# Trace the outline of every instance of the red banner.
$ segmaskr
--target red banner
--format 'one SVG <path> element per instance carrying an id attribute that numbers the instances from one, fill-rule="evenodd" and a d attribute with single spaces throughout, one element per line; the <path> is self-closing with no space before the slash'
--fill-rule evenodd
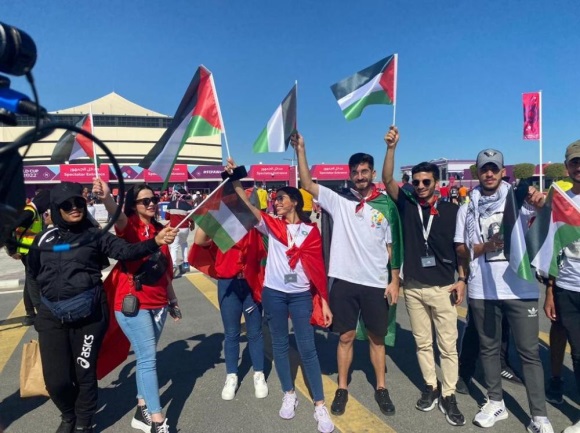
<path id="1" fill-rule="evenodd" d="M 169 178 L 169 182 L 186 182 L 189 176 L 188 170 L 186 164 L 175 164 Z M 145 168 L 144 173 L 144 181 L 149 182 L 161 183 L 165 180 L 161 176 Z"/>
<path id="2" fill-rule="evenodd" d="M 318 180 L 349 180 L 349 169 L 348 164 L 341 164 L 337 165 L 327 164 L 322 164 L 318 165 L 313 165 L 311 169 L 311 176 Z"/>
<path id="3" fill-rule="evenodd" d="M 540 117 L 541 107 L 541 93 L 537 92 L 532 93 L 523 93 L 523 100 L 524 121 L 523 130 L 523 140 L 541 140 L 541 121 Z"/>
<path id="4" fill-rule="evenodd" d="M 258 181 L 288 181 L 290 178 L 290 169 L 289 165 L 273 165 L 261 164 L 259 165 L 252 165 L 250 169 L 248 177 L 252 178 Z"/>
<path id="5" fill-rule="evenodd" d="M 92 183 L 95 177 L 95 168 L 93 164 L 60 164 L 60 182 L 64 181 L 82 183 Z M 110 179 L 110 172 L 108 164 L 101 164 L 98 168 L 99 177 L 104 181 L 108 182 Z"/>

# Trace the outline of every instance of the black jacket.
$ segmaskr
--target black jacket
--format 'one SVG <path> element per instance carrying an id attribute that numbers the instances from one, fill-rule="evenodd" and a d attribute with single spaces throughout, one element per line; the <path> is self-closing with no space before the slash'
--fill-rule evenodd
<path id="1" fill-rule="evenodd" d="M 30 277 L 34 279 L 34 285 L 40 289 L 40 294 L 50 301 L 56 301 L 70 298 L 84 291 L 102 285 L 101 278 L 101 265 L 107 256 L 119 260 L 135 260 L 154 253 L 158 248 L 154 238 L 140 243 L 130 243 L 110 233 L 91 227 L 80 233 L 57 228 L 46 229 L 36 236 L 33 245 L 38 245 L 42 247 L 52 247 L 58 244 L 75 243 L 84 237 L 102 234 L 97 240 L 75 249 L 61 252 L 30 250 L 28 259 L 29 273 Z"/>

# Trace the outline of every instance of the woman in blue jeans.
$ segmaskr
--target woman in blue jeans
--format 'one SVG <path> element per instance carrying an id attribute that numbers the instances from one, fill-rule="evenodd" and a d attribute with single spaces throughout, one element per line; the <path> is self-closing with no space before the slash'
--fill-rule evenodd
<path id="1" fill-rule="evenodd" d="M 241 320 L 242 314 L 245 319 L 249 351 L 254 373 L 253 379 L 256 398 L 265 398 L 268 394 L 268 389 L 264 374 L 264 346 L 262 330 L 262 306 L 252 298 L 252 293 L 248 280 L 247 271 L 254 265 L 259 267 L 259 263 L 266 254 L 260 234 L 252 230 L 224 254 L 202 229 L 198 226 L 194 239 L 194 245 L 189 254 L 188 261 L 193 266 L 212 277 L 217 279 L 219 305 L 224 329 L 224 348 L 226 368 L 226 380 L 221 394 L 222 400 L 233 400 L 238 386 L 238 366 L 240 346 Z"/>
<path id="2" fill-rule="evenodd" d="M 276 218 L 252 206 L 245 193 L 240 182 L 236 180 L 233 184 L 238 195 L 250 208 L 259 221 L 256 227 L 260 232 L 268 236 L 268 251 L 263 290 L 261 300 L 271 333 L 275 366 L 284 394 L 282 405 L 279 414 L 282 419 L 290 419 L 294 417 L 298 402 L 292 378 L 289 357 L 289 333 L 288 316 L 292 321 L 297 345 L 315 406 L 314 417 L 318 424 L 318 430 L 323 433 L 330 433 L 335 429 L 325 405 L 321 371 L 314 340 L 314 329 L 311 323 L 328 328 L 332 321 L 332 315 L 327 302 L 328 297 L 325 268 L 323 263 L 321 238 L 319 230 L 303 213 L 303 200 L 299 190 L 293 187 L 284 187 L 277 190 L 275 202 Z M 229 158 L 226 170 L 230 175 L 236 176 L 234 161 Z"/>

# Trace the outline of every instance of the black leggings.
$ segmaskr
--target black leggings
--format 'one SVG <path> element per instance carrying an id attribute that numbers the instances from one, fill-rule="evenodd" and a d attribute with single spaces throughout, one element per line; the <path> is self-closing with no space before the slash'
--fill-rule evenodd
<path id="1" fill-rule="evenodd" d="M 39 344 L 46 387 L 52 400 L 60 411 L 64 419 L 77 419 L 76 425 L 80 427 L 92 425 L 92 419 L 97 409 L 98 384 L 96 374 L 96 363 L 99 350 L 108 325 L 108 312 L 106 302 L 102 302 L 99 310 L 90 317 L 77 324 L 61 324 L 44 305 L 41 305 L 35 324 L 39 337 Z"/>
<path id="2" fill-rule="evenodd" d="M 563 289 L 556 286 L 554 289 L 554 296 L 556 311 L 562 325 L 565 329 L 568 340 L 571 346 L 571 352 L 576 383 L 578 391 L 580 392 L 580 292 Z"/>

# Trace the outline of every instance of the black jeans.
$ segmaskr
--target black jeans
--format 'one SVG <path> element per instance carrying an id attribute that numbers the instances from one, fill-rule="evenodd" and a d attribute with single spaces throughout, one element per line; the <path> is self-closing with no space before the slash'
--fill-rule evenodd
<path id="1" fill-rule="evenodd" d="M 92 419 L 97 409 L 98 386 L 96 373 L 98 353 L 108 325 L 109 312 L 104 294 L 102 300 L 98 305 L 94 314 L 83 320 L 72 324 L 62 324 L 52 314 L 45 305 L 41 305 L 35 323 L 35 327 L 38 332 L 44 379 L 51 399 L 60 411 L 64 419 L 77 418 L 77 426 L 92 426 Z"/>
<path id="2" fill-rule="evenodd" d="M 556 286 L 554 289 L 554 298 L 556 310 L 556 314 L 560 317 L 560 321 L 566 332 L 568 340 L 571 346 L 571 352 L 576 383 L 578 391 L 580 392 L 580 292 L 568 290 Z"/>
<path id="3" fill-rule="evenodd" d="M 489 400 L 499 401 L 503 400 L 503 392 L 501 378 L 501 370 L 500 353 L 502 329 L 502 318 L 506 316 L 510 324 L 516 348 L 519 355 L 522 367 L 522 372 L 530 409 L 531 416 L 547 416 L 545 398 L 543 366 L 540 359 L 538 338 L 539 328 L 539 308 L 537 299 L 484 300 L 478 299 L 469 299 L 469 304 L 472 309 L 472 315 L 478 332 L 480 344 L 480 357 L 486 381 Z"/>

